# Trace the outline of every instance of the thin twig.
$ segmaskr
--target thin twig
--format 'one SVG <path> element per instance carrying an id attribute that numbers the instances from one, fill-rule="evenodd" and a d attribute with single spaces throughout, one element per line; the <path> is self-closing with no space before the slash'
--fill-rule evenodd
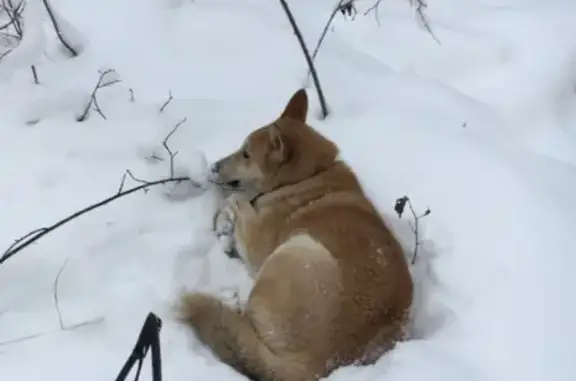
<path id="1" fill-rule="evenodd" d="M 323 41 L 326 36 L 329 29 L 338 12 L 349 15 L 353 13 L 357 13 L 354 3 L 355 0 L 339 0 L 337 4 L 334 8 L 326 24 L 313 52 L 312 56 L 312 60 L 315 60 Z M 309 80 L 311 75 L 311 71 L 309 70 L 307 79 Z"/>
<path id="2" fill-rule="evenodd" d="M 185 117 L 179 122 L 178 122 L 168 135 L 167 135 L 162 144 L 168 153 L 170 157 L 170 177 L 174 177 L 174 159 L 176 155 L 177 155 L 179 151 L 174 152 L 170 149 L 168 145 L 168 141 L 180 126 L 187 121 L 187 117 Z"/>
<path id="3" fill-rule="evenodd" d="M 419 223 L 420 219 L 430 214 L 430 209 L 427 209 L 422 215 L 418 216 L 416 212 L 411 203 L 410 199 L 408 199 L 408 205 L 413 216 L 414 220 L 414 227 L 411 226 L 414 236 L 415 243 L 414 248 L 411 264 L 414 265 L 418 254 L 418 250 L 421 243 L 419 239 Z"/>
<path id="4" fill-rule="evenodd" d="M 376 23 L 377 23 L 380 28 L 381 24 L 380 26 L 379 15 L 379 7 L 381 4 L 382 0 L 377 0 L 375 3 L 364 12 L 364 16 L 368 15 L 370 12 L 374 11 Z"/>
<path id="5" fill-rule="evenodd" d="M 305 57 L 317 91 L 320 103 L 321 109 L 321 119 L 326 119 L 329 113 L 327 105 L 320 83 L 316 69 L 305 43 L 302 35 L 297 25 L 293 15 L 286 1 L 287 0 L 279 0 L 282 6 L 297 37 L 302 50 Z"/>
<path id="6" fill-rule="evenodd" d="M 7 15 L 10 19 L 9 25 L 13 26 L 15 30 L 17 39 L 21 40 L 23 36 L 23 31 L 21 23 L 22 14 L 26 5 L 24 0 L 21 0 L 16 7 L 13 4 L 12 0 L 3 0 L 3 5 Z"/>
<path id="7" fill-rule="evenodd" d="M 118 191 L 118 193 L 121 193 L 123 191 L 125 182 L 126 181 L 127 173 L 124 173 L 122 177 L 122 178 Z"/>
<path id="8" fill-rule="evenodd" d="M 8 50 L 0 54 L 0 61 L 5 57 L 12 52 L 13 49 L 8 49 Z"/>
<path id="9" fill-rule="evenodd" d="M 424 11 L 427 7 L 426 0 L 409 0 L 411 5 L 414 6 L 421 23 L 430 35 L 439 45 L 441 44 L 438 38 L 434 34 L 426 16 Z"/>
<path id="10" fill-rule="evenodd" d="M 170 89 L 168 99 L 164 102 L 160 108 L 159 112 L 161 113 L 164 112 L 165 108 L 170 104 L 173 99 L 173 97 Z"/>
<path id="11" fill-rule="evenodd" d="M 33 76 L 34 82 L 37 86 L 39 84 L 39 80 L 36 67 L 35 65 L 31 65 L 31 69 Z"/>
<path id="12" fill-rule="evenodd" d="M 168 144 L 169 139 L 171 138 L 181 125 L 182 125 L 187 121 L 187 117 L 185 117 L 179 121 L 167 135 L 162 142 L 163 147 L 167 152 L 169 156 L 170 168 L 169 177 L 172 178 L 174 177 L 174 159 L 176 155 L 177 155 L 179 151 L 173 152 L 170 148 Z M 149 181 L 138 178 L 128 169 L 125 173 L 135 181 L 144 184 L 148 183 Z M 157 156 L 153 155 L 149 157 L 163 162 L 163 159 Z"/>
<path id="13" fill-rule="evenodd" d="M 399 217 L 401 217 L 404 211 L 406 205 L 408 205 L 411 212 L 414 220 L 414 225 L 410 220 L 408 223 L 411 229 L 414 234 L 414 247 L 412 259 L 410 264 L 414 265 L 418 254 L 418 250 L 421 243 L 419 239 L 419 222 L 421 218 L 428 216 L 432 212 L 428 207 L 423 214 L 417 215 L 415 210 L 412 205 L 410 198 L 407 195 L 396 200 L 395 206 L 394 208 Z"/>
<path id="14" fill-rule="evenodd" d="M 151 181 L 144 180 L 139 178 L 134 175 L 130 169 L 127 169 L 125 175 L 127 175 L 134 181 L 141 184 L 149 184 L 150 182 Z M 145 189 L 144 189 L 145 191 L 147 190 Z"/>
<path id="15" fill-rule="evenodd" d="M 7 10 L 4 5 L 3 5 L 1 9 L 4 10 L 9 17 L 9 21 L 5 24 L 4 25 L 0 25 L 0 31 L 2 31 L 9 28 L 11 26 L 13 26 L 14 22 L 14 21 L 13 17 L 10 16 L 8 8 Z M 3 0 L 4 2 L 7 0 Z"/>
<path id="16" fill-rule="evenodd" d="M 55 16 L 50 4 L 49 4 L 48 0 L 42 0 L 58 38 L 62 44 L 68 51 L 72 57 L 76 57 L 79 54 L 75 48 L 67 41 L 65 36 L 62 33 Z"/>
<path id="17" fill-rule="evenodd" d="M 179 121 L 165 138 L 162 143 L 163 146 L 169 155 L 170 169 L 170 178 L 174 178 L 174 159 L 179 151 L 173 152 L 168 145 L 168 141 L 182 124 L 186 122 L 187 118 L 186 117 Z M 127 169 L 125 175 L 127 175 L 134 181 L 141 184 L 149 184 L 150 182 L 137 177 L 133 174 L 131 170 Z M 157 159 L 163 161 L 163 159 L 155 156 L 151 156 Z M 147 188 L 143 190 L 147 193 Z"/>
<path id="18" fill-rule="evenodd" d="M 115 73 L 115 69 L 108 69 L 99 73 L 100 75 L 98 81 L 91 94 L 89 102 L 87 103 L 83 112 L 76 120 L 79 122 L 82 122 L 86 120 L 92 107 L 96 110 L 103 119 L 107 119 L 99 106 L 97 99 L 97 92 L 101 89 L 115 84 L 121 82 L 120 79 L 114 79 L 103 83 L 104 79 L 107 75 L 111 73 Z"/>
<path id="19" fill-rule="evenodd" d="M 9 345 L 23 342 L 31 340 L 37 338 L 60 332 L 63 330 L 61 329 L 56 329 L 46 332 L 42 332 L 25 336 L 10 340 L 2 342 L 0 342 L 0 346 L 5 346 Z M 92 319 L 88 320 L 68 326 L 65 330 L 68 331 L 73 330 L 87 326 L 91 325 L 95 325 L 100 323 L 104 321 L 104 318 L 100 317 L 101 318 Z"/>
<path id="20" fill-rule="evenodd" d="M 22 250 L 46 235 L 78 217 L 118 199 L 143 189 L 153 186 L 171 183 L 187 181 L 192 181 L 196 187 L 203 189 L 202 185 L 186 177 L 178 177 L 176 178 L 171 178 L 154 181 L 120 192 L 101 201 L 91 205 L 66 217 L 50 226 L 38 229 L 17 240 L 3 255 L 0 259 L 0 265 L 1 265 Z M 23 242 L 26 237 L 32 237 L 24 242 Z"/>
<path id="21" fill-rule="evenodd" d="M 45 231 L 47 229 L 45 228 L 39 228 L 41 229 L 36 229 L 19 238 L 15 240 L 13 244 L 9 246 L 0 259 L 1 260 L 5 256 L 15 247 L 23 241 L 29 238 Z"/>
<path id="22" fill-rule="evenodd" d="M 66 330 L 66 327 L 64 325 L 61 312 L 59 307 L 58 286 L 60 277 L 68 260 L 67 258 L 62 265 L 55 279 L 53 287 L 53 297 L 55 306 L 58 316 L 60 327 L 62 330 Z"/>
<path id="23" fill-rule="evenodd" d="M 332 22 L 344 3 L 351 0 L 339 0 L 338 4 L 335 6 L 329 18 L 319 39 L 312 55 L 312 59 L 315 59 L 317 55 L 321 45 L 329 29 Z"/>

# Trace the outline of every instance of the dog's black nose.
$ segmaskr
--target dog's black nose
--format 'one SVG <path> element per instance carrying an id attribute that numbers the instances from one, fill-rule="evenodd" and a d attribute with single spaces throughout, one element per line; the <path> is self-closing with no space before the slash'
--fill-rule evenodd
<path id="1" fill-rule="evenodd" d="M 215 174 L 219 172 L 220 166 L 219 162 L 216 162 L 212 164 L 210 169 L 213 174 Z"/>

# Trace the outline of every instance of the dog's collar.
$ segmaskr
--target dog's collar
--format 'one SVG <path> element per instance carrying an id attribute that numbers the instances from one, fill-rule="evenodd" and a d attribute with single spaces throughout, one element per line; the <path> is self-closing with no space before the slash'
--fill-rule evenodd
<path id="1" fill-rule="evenodd" d="M 272 193 L 277 190 L 286 187 L 290 187 L 294 185 L 297 185 L 297 183 L 295 184 L 291 184 L 282 186 L 273 190 L 270 192 L 260 192 L 250 199 L 250 204 L 255 207 L 255 204 L 261 197 L 266 195 Z M 343 162 L 343 160 L 340 155 L 337 155 L 335 159 L 333 164 L 337 164 Z M 320 174 L 318 173 L 313 176 Z"/>
<path id="2" fill-rule="evenodd" d="M 255 204 L 259 198 L 265 194 L 266 193 L 259 193 L 250 200 L 250 203 L 254 208 Z"/>

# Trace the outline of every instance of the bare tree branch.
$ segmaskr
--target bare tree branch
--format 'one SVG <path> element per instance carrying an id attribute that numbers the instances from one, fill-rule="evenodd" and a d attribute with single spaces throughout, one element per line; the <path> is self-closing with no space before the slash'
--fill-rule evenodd
<path id="1" fill-rule="evenodd" d="M 187 121 L 187 118 L 185 117 L 177 123 L 167 136 L 165 138 L 162 143 L 163 146 L 169 156 L 169 170 L 170 178 L 174 177 L 174 160 L 179 151 L 175 151 L 175 152 L 171 150 L 168 144 L 169 139 L 173 136 L 177 129 Z M 144 180 L 137 177 L 128 169 L 125 173 L 134 181 L 143 184 L 150 183 L 146 180 Z M 164 161 L 164 159 L 153 154 L 150 158 L 161 161 Z"/>
<path id="2" fill-rule="evenodd" d="M 48 0 L 42 0 L 50 19 L 58 38 L 62 44 L 68 51 L 72 57 L 78 56 L 78 52 L 76 50 L 66 38 L 62 33 L 55 16 L 50 4 Z"/>
<path id="3" fill-rule="evenodd" d="M 121 80 L 116 78 L 106 81 L 104 81 L 108 75 L 116 74 L 115 69 L 108 69 L 104 71 L 100 71 L 100 75 L 98 81 L 91 94 L 88 102 L 85 107 L 83 112 L 76 120 L 79 122 L 83 122 L 88 118 L 90 110 L 93 108 L 103 119 L 107 119 L 99 106 L 97 98 L 97 92 L 101 89 L 115 84 L 121 82 Z"/>
<path id="4" fill-rule="evenodd" d="M 14 7 L 13 0 L 2 0 L 3 8 L 10 20 L 8 24 L 5 25 L 5 29 L 6 28 L 11 25 L 15 30 L 16 36 L 18 40 L 21 40 L 23 36 L 23 31 L 21 21 L 23 12 L 26 5 L 25 0 L 20 0 L 18 4 Z"/>
<path id="5" fill-rule="evenodd" d="M 2 36 L 15 40 L 12 47 L 8 47 L 5 52 L 0 53 L 0 60 L 12 52 L 15 47 L 20 43 L 23 37 L 22 17 L 26 4 L 25 0 L 19 0 L 18 4 L 15 6 L 13 0 L 2 0 L 2 5 L 0 8 L 8 16 L 9 20 L 6 24 L 0 26 L 0 31 L 6 31 L 2 33 Z M 34 81 L 35 84 L 39 84 L 39 80 L 37 70 L 35 65 L 31 65 L 31 69 Z M 10 33 L 10 26 L 14 30 L 14 34 Z"/>
<path id="6" fill-rule="evenodd" d="M 320 83 L 317 72 L 304 40 L 302 35 L 297 25 L 293 15 L 288 5 L 286 0 L 279 0 L 282 6 L 296 35 L 306 59 L 307 63 L 315 85 L 320 103 L 321 109 L 321 113 L 322 119 L 326 119 L 329 113 L 327 105 Z"/>
<path id="7" fill-rule="evenodd" d="M 178 177 L 176 178 L 172 178 L 164 179 L 148 182 L 139 186 L 120 192 L 101 201 L 91 205 L 70 215 L 51 225 L 40 229 L 35 230 L 36 234 L 30 233 L 26 235 L 29 239 L 20 238 L 18 244 L 13 244 L 0 258 L 0 265 L 1 265 L 22 250 L 49 233 L 75 219 L 93 210 L 108 204 L 118 199 L 146 188 L 158 185 L 187 181 L 193 181 L 187 177 Z M 193 182 L 196 187 L 203 188 L 201 184 Z"/>
<path id="8" fill-rule="evenodd" d="M 339 0 L 338 4 L 335 6 L 327 22 L 319 39 L 312 55 L 312 57 L 313 61 L 316 57 L 323 41 L 329 29 L 332 22 L 339 11 L 341 11 L 343 5 L 348 2 L 352 3 L 352 1 L 350 0 Z"/>
<path id="9" fill-rule="evenodd" d="M 313 52 L 312 56 L 312 60 L 315 60 L 323 41 L 326 36 L 329 29 L 338 12 L 349 15 L 357 13 L 357 11 L 354 4 L 355 0 L 339 0 L 332 12 L 326 24 Z M 308 81 L 311 75 L 311 71 L 309 68 L 308 77 Z"/>
<path id="10" fill-rule="evenodd" d="M 0 54 L 0 61 L 6 56 L 12 52 L 12 49 L 9 49 L 4 52 Z"/>
<path id="11" fill-rule="evenodd" d="M 9 252 L 15 247 L 25 240 L 35 236 L 38 234 L 42 233 L 47 229 L 45 228 L 40 228 L 34 230 L 19 238 L 15 240 L 13 244 L 8 247 L 4 255 Z"/>
<path id="12" fill-rule="evenodd" d="M 22 19 L 22 14 L 26 4 L 24 0 L 20 0 L 18 4 L 15 6 L 12 0 L 2 0 L 2 5 L 0 8 L 8 18 L 8 22 L 0 27 L 0 34 L 5 40 L 7 44 L 6 51 L 0 53 L 0 60 L 12 52 L 19 44 L 23 38 Z"/>

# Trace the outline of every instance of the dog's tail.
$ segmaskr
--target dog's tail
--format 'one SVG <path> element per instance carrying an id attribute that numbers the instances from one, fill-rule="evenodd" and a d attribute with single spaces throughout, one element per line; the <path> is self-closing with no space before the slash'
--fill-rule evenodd
<path id="1" fill-rule="evenodd" d="M 262 342 L 252 323 L 247 315 L 214 299 L 213 310 L 198 311 L 206 306 L 199 305 L 193 293 L 181 293 L 178 303 L 174 306 L 175 320 L 189 327 L 203 344 L 210 348 L 219 360 L 228 365 L 252 381 L 266 381 L 271 380 L 269 376 L 270 368 L 270 356 L 274 356 Z M 200 316 L 210 316 L 209 320 Z"/>

